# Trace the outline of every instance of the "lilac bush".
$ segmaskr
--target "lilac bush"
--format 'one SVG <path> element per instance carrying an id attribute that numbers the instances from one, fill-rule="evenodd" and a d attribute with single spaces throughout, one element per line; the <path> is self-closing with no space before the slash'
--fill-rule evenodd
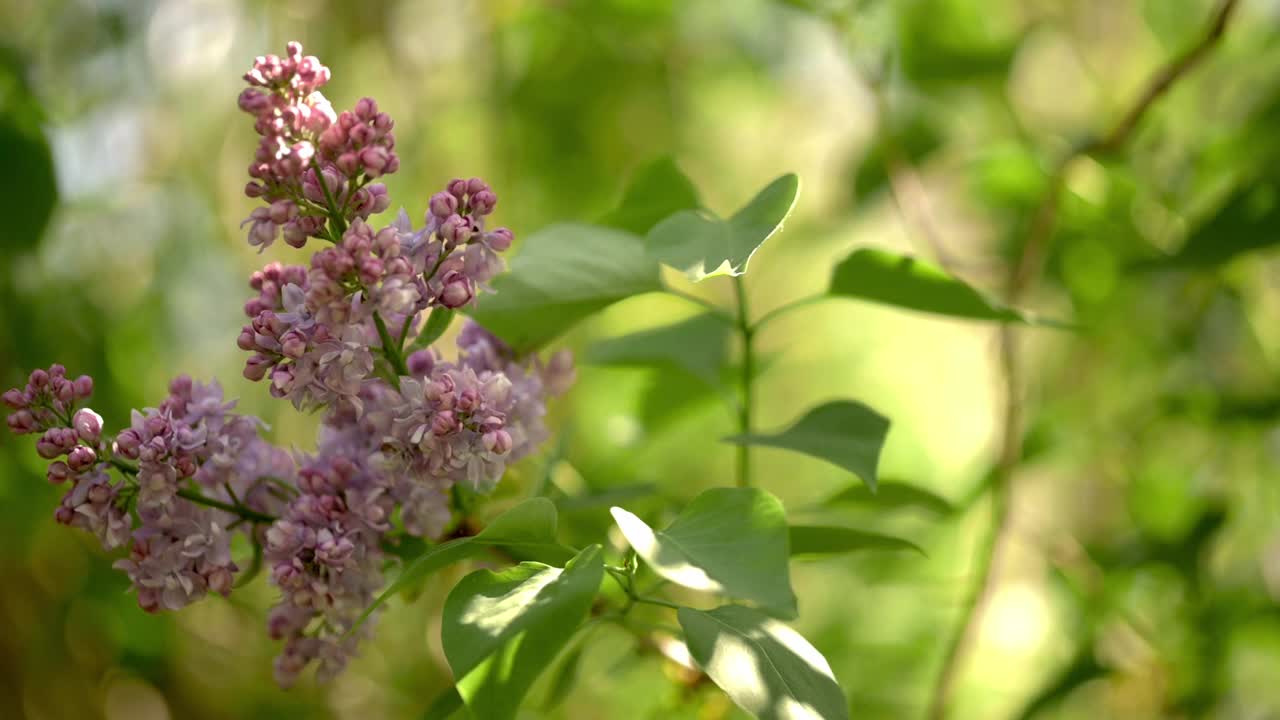
<path id="1" fill-rule="evenodd" d="M 385 186 L 375 180 L 398 170 L 392 119 L 369 98 L 338 114 L 320 91 L 330 78 L 329 69 L 291 42 L 285 55 L 256 58 L 238 102 L 261 136 L 244 193 L 263 202 L 244 222 L 249 244 L 264 249 L 278 238 L 299 249 L 314 237 L 328 243 L 304 265 L 269 264 L 252 275 L 239 347 L 249 353 L 243 374 L 300 410 L 321 412 L 321 428 L 314 452 L 291 452 L 271 444 L 260 419 L 235 412 L 217 382 L 201 383 L 180 375 L 158 406 L 133 412 L 128 427 L 106 434 L 103 419 L 86 405 L 94 390 L 91 377 L 71 378 L 60 364 L 32 372 L 25 386 L 4 392 L 12 432 L 37 435 L 36 451 L 49 461 L 48 481 L 68 488 L 53 518 L 96 535 L 104 549 L 127 549 L 114 566 L 128 575 L 143 611 L 176 611 L 213 593 L 226 597 L 244 572 L 231 555 L 231 537 L 239 532 L 261 553 L 280 598 L 265 621 L 269 635 L 284 644 L 275 664 L 276 680 L 287 687 L 313 662 L 321 680 L 340 673 L 374 625 L 368 622 L 353 630 L 382 587 L 387 550 L 407 536 L 436 540 L 452 525 L 454 488 L 486 493 L 500 481 L 508 464 L 528 455 L 548 436 L 543 421 L 548 396 L 563 393 L 574 380 L 573 360 L 562 351 L 545 363 L 535 356 L 521 357 L 473 321 L 462 330 L 454 362 L 430 344 L 414 344 L 428 315 L 474 305 L 504 265 L 500 254 L 513 244 L 510 229 L 486 227 L 498 197 L 480 178 L 456 179 L 429 199 L 425 222 L 416 231 L 405 211 L 380 228 L 371 219 L 391 205 Z"/>

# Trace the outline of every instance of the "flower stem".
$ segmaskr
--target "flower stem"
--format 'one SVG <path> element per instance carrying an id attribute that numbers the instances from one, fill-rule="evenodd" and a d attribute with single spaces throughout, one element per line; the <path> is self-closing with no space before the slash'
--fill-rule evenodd
<path id="1" fill-rule="evenodd" d="M 752 430 L 753 392 L 752 386 L 755 373 L 754 367 L 755 361 L 753 344 L 754 330 L 749 319 L 745 285 L 741 275 L 733 277 L 734 286 L 737 303 L 737 327 L 742 340 L 742 370 L 740 379 L 742 400 L 739 409 L 739 430 L 741 435 L 749 435 Z M 742 487 L 749 487 L 751 483 L 750 452 L 749 444 L 738 444 L 737 467 L 737 486 Z"/>
<path id="2" fill-rule="evenodd" d="M 271 523 L 276 521 L 276 517 L 255 511 L 240 505 L 228 503 L 212 498 L 206 497 L 197 491 L 183 488 L 177 491 L 177 496 L 196 504 L 218 509 L 234 514 L 243 519 L 258 523 Z"/>

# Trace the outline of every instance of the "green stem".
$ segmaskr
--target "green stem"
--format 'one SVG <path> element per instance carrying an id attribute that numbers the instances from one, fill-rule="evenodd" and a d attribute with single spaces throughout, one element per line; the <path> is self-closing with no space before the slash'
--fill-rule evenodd
<path id="1" fill-rule="evenodd" d="M 683 607 L 675 603 L 663 599 L 636 595 L 631 598 L 637 603 L 654 605 L 677 610 Z"/>
<path id="2" fill-rule="evenodd" d="M 741 404 L 739 408 L 739 430 L 742 435 L 750 435 L 752 428 L 754 363 L 755 365 L 753 338 L 755 330 L 750 322 L 744 281 L 740 275 L 733 277 L 734 286 L 737 303 L 737 327 L 742 340 Z M 751 486 L 750 449 L 746 443 L 738 445 L 737 466 L 737 485 L 742 488 Z"/>
<path id="3" fill-rule="evenodd" d="M 403 358 L 400 353 L 398 346 L 392 338 L 381 316 L 375 311 L 372 316 L 382 345 L 383 353 L 397 375 L 395 384 L 398 390 L 398 376 L 405 376 L 409 374 Z"/>
<path id="4" fill-rule="evenodd" d="M 774 320 L 778 317 L 800 308 L 827 300 L 834 297 L 825 293 L 819 293 L 792 302 L 773 309 L 761 316 L 752 326 L 753 331 L 758 331 L 766 325 Z"/>
<path id="5" fill-rule="evenodd" d="M 225 511 L 234 514 L 243 519 L 255 522 L 268 523 L 276 522 L 277 518 L 273 516 L 258 512 L 242 506 L 235 505 L 204 496 L 197 491 L 183 488 L 177 491 L 177 496 L 197 504 Z"/>

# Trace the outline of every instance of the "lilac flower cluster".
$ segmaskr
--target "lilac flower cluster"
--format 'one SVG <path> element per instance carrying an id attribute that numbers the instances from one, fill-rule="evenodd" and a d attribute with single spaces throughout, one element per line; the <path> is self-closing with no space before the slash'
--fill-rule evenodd
<path id="1" fill-rule="evenodd" d="M 330 71 L 313 56 L 303 56 L 300 43 L 290 42 L 284 58 L 273 55 L 258 57 L 244 77 L 250 86 L 240 93 L 239 108 L 255 117 L 255 129 L 262 138 L 248 173 L 252 178 L 245 188 L 246 196 L 263 199 L 269 205 L 254 210 L 244 224 L 250 224 L 249 243 L 265 249 L 281 234 L 289 245 L 302 248 L 309 237 L 320 237 L 325 231 L 328 212 L 335 206 L 361 219 L 386 209 L 389 203 L 385 186 L 369 181 L 397 170 L 400 161 L 394 152 L 393 120 L 368 97 L 358 102 L 354 110 L 337 114 L 319 89 L 330 80 Z"/>
<path id="2" fill-rule="evenodd" d="M 373 624 L 351 632 L 382 586 L 386 547 L 403 535 L 436 539 L 450 527 L 456 485 L 483 493 L 495 487 L 509 464 L 529 454 L 548 436 L 544 421 L 547 396 L 563 393 L 574 380 L 570 355 L 520 358 L 499 339 L 469 320 L 459 333 L 456 360 L 415 342 L 426 314 L 470 306 L 504 265 L 501 255 L 514 239 L 508 228 L 486 228 L 498 198 L 484 180 L 456 179 L 429 199 L 423 227 L 415 231 L 403 209 L 391 224 L 376 229 L 367 219 L 388 206 L 385 188 L 370 181 L 397 170 L 391 119 L 369 98 L 337 116 L 319 91 L 331 76 L 328 69 L 291 42 L 285 57 L 258 57 L 238 104 L 254 117 L 261 138 L 245 193 L 268 202 L 250 215 L 249 245 L 266 247 L 279 235 L 296 248 L 315 236 L 330 242 L 304 265 L 269 264 L 252 275 L 239 347 L 250 353 L 243 375 L 267 383 L 271 395 L 321 415 L 321 432 L 314 453 L 289 453 L 262 440 L 263 423 L 235 412 L 216 383 L 202 385 L 180 376 L 159 406 L 138 411 L 114 440 L 102 434 L 102 418 L 77 404 L 92 392 L 91 378 L 68 379 L 60 366 L 32 373 L 26 387 L 4 393 L 11 430 L 41 434 L 36 450 L 50 461 L 49 480 L 71 484 L 55 518 L 93 532 L 107 549 L 127 546 L 127 556 L 115 564 L 129 576 L 146 611 L 177 610 L 211 593 L 229 594 L 240 570 L 230 551 L 231 535 L 242 531 L 256 548 L 281 596 L 266 622 L 270 636 L 285 643 L 275 665 L 277 681 L 287 687 L 313 662 L 321 680 L 341 671 Z"/>
<path id="3" fill-rule="evenodd" d="M 25 387 L 8 390 L 2 398 L 15 412 L 9 416 L 9 426 L 17 432 L 41 432 L 36 451 L 49 460 L 48 477 L 52 483 L 71 483 L 54 516 L 58 522 L 91 531 L 108 550 L 128 544 L 128 557 L 115 564 L 131 578 L 141 607 L 149 612 L 179 609 L 210 592 L 229 594 L 238 568 L 230 558 L 229 533 L 237 514 L 192 502 L 184 493 L 237 510 L 266 514 L 281 502 L 266 490 L 265 478 L 290 471 L 289 457 L 260 439 L 257 419 L 232 413 L 233 403 L 224 403 L 218 384 L 200 385 L 183 376 L 171 383 L 171 394 L 159 407 L 133 413 L 131 425 L 111 441 L 102 434 L 102 417 L 88 408 L 75 409 L 76 401 L 88 399 L 94 385 L 88 375 L 69 381 L 62 366 L 56 365 L 32 372 Z M 122 481 L 113 483 L 108 471 L 112 466 L 122 471 Z"/>

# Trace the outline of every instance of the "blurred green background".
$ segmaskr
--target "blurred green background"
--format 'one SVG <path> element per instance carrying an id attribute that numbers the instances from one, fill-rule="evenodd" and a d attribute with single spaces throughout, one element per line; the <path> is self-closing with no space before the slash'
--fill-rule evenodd
<path id="1" fill-rule="evenodd" d="M 394 117 L 402 170 L 387 180 L 393 200 L 419 222 L 429 196 L 453 176 L 483 175 L 499 192 L 498 220 L 522 236 L 556 220 L 594 220 L 612 207 L 633 170 L 659 155 L 672 154 L 712 208 L 727 213 L 778 173 L 797 171 L 805 184 L 795 215 L 753 260 L 747 286 L 756 315 L 824 288 L 832 263 L 867 244 L 941 258 L 970 283 L 997 292 L 1054 163 L 1077 138 L 1109 128 L 1158 66 L 1197 40 L 1214 6 L 1207 0 L 409 0 L 394 2 L 211 0 L 0 0 L 0 386 L 18 385 L 27 369 L 56 361 L 98 380 L 94 406 L 113 428 L 161 397 L 172 374 L 216 377 L 285 444 L 311 448 L 315 423 L 239 377 L 244 355 L 235 346 L 248 274 L 266 261 L 301 259 L 282 242 L 258 257 L 237 226 L 255 204 L 240 193 L 256 136 L 234 101 L 251 59 L 296 38 L 334 70 L 326 93 L 339 110 L 370 94 Z M 1123 153 L 1072 169 L 1044 281 L 1027 305 L 1081 324 L 1080 332 L 1026 330 L 1029 441 L 1015 480 L 1011 540 L 985 622 L 959 678 L 956 718 L 1280 718 L 1280 257 L 1268 250 L 1280 237 L 1280 3 L 1246 0 L 1220 48 L 1155 107 Z M 1001 400 L 993 327 L 838 301 L 782 318 L 757 340 L 769 360 L 759 383 L 759 426 L 772 430 L 824 399 L 855 396 L 893 418 L 881 474 L 931 488 L 954 504 L 954 512 L 876 512 L 821 503 L 855 479 L 815 460 L 780 451 L 756 450 L 757 478 L 800 516 L 907 536 L 929 554 L 858 554 L 796 567 L 802 631 L 829 659 L 858 719 L 920 717 L 974 574 L 974 549 L 989 518 L 983 485 L 995 460 Z M 393 603 L 362 655 L 334 685 L 275 689 L 263 612 L 274 594 L 265 581 L 174 615 L 145 616 L 93 540 L 51 522 L 57 498 L 28 439 L 0 436 L 0 718 L 416 718 L 448 679 L 433 620 L 461 567 L 437 576 L 417 600 Z M 568 534 L 585 539 L 610 527 L 606 503 L 580 499 L 617 487 L 627 506 L 659 513 L 732 476 L 733 449 L 715 441 L 734 425 L 715 395 L 675 372 L 583 367 L 577 387 L 552 409 L 564 457 L 550 466 Z M 634 657 L 626 634 L 598 630 L 576 688 L 561 707 L 528 718 L 740 718 L 713 686 L 688 679 L 653 651 Z M 673 297 L 645 296 L 621 303 L 561 339 L 567 347 L 680 319 L 695 308 Z M 516 468 L 498 495 L 518 496 L 547 465 L 545 457 Z M 729 283 L 714 279 L 689 290 L 728 305 Z"/>

